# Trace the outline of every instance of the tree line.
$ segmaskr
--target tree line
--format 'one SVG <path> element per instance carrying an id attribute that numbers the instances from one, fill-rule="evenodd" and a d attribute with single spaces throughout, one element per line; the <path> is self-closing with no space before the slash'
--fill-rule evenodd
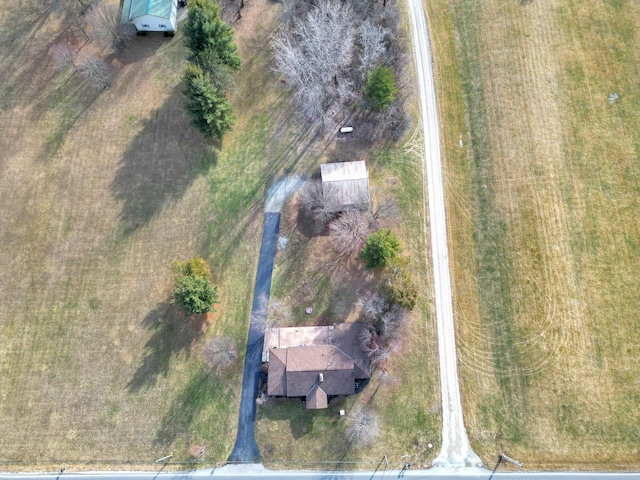
<path id="1" fill-rule="evenodd" d="M 219 5 L 211 0 L 190 0 L 189 5 L 189 14 L 183 30 L 186 46 L 189 52 L 188 61 L 184 74 L 186 109 L 192 120 L 193 125 L 197 127 L 205 137 L 220 140 L 225 133 L 230 130 L 235 122 L 235 115 L 226 95 L 234 84 L 234 74 L 240 69 L 241 60 L 237 53 L 237 47 L 234 42 L 232 29 L 221 18 Z"/>
<path id="2" fill-rule="evenodd" d="M 340 113 L 351 112 L 362 109 L 381 114 L 374 118 L 379 123 L 386 122 L 388 129 L 407 122 L 400 102 L 396 101 L 399 91 L 396 80 L 396 73 L 401 70 L 405 60 L 401 45 L 397 40 L 398 24 L 398 13 L 391 1 L 382 3 L 370 0 L 306 2 L 291 0 L 288 6 L 288 18 L 272 39 L 275 65 L 274 69 L 281 74 L 293 92 L 300 114 L 305 118 L 330 122 Z M 396 137 L 398 132 L 390 132 Z"/>

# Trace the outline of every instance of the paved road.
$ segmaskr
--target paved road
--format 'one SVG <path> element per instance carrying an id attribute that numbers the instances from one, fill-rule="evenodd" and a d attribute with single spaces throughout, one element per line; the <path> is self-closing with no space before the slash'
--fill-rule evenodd
<path id="1" fill-rule="evenodd" d="M 258 266 L 255 283 L 250 325 L 245 360 L 243 381 L 236 442 L 228 461 L 233 462 L 258 462 L 262 459 L 259 448 L 255 440 L 254 432 L 256 413 L 256 400 L 258 392 L 261 366 L 261 357 L 264 337 L 263 333 L 266 320 L 269 295 L 280 221 L 280 212 L 266 212 L 264 218 L 263 233 Z"/>
<path id="2" fill-rule="evenodd" d="M 428 204 L 434 283 L 434 293 L 438 335 L 443 428 L 441 452 L 432 464 L 438 466 L 456 467 L 481 466 L 481 461 L 471 449 L 463 422 L 462 410 L 458 380 L 454 324 L 446 226 L 445 203 L 443 188 L 436 98 L 428 31 L 421 0 L 407 0 L 410 14 L 412 38 L 417 67 L 424 140 L 424 150 L 423 167 L 426 178 L 426 197 Z"/>
<path id="3" fill-rule="evenodd" d="M 54 474 L 28 474 L 0 475 L 0 480 L 65 480 L 65 476 L 78 480 L 204 480 L 208 479 L 223 480 L 253 479 L 266 480 L 290 479 L 311 480 L 366 480 L 407 478 L 418 479 L 469 480 L 631 480 L 640 480 L 640 473 L 557 473 L 549 472 L 543 473 L 497 472 L 493 474 L 488 470 L 477 468 L 456 469 L 434 468 L 427 470 L 418 470 L 391 468 L 385 470 L 383 465 L 378 471 L 344 472 L 273 471 L 265 469 L 262 465 L 233 465 L 219 468 L 177 473 L 166 472 L 158 473 L 145 473 L 123 472 L 75 474 L 74 473 Z"/>

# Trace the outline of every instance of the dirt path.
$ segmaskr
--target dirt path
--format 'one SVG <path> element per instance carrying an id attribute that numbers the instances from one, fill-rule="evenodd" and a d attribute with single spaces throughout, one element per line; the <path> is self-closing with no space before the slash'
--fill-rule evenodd
<path id="1" fill-rule="evenodd" d="M 443 429 L 441 452 L 433 462 L 435 466 L 452 467 L 466 467 L 479 466 L 483 463 L 471 449 L 463 421 L 462 410 L 458 380 L 456 350 L 446 224 L 436 99 L 428 32 L 425 16 L 420 0 L 408 0 L 412 37 L 419 83 L 421 112 L 423 124 L 424 146 L 423 169 L 425 177 L 425 198 L 428 202 L 432 258 L 434 275 L 434 292 L 438 334 Z"/>

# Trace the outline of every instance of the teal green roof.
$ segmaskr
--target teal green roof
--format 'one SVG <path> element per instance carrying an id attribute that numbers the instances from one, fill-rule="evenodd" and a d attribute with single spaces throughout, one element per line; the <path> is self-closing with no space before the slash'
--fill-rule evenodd
<path id="1" fill-rule="evenodd" d="M 173 0 L 125 0 L 123 5 L 122 18 L 123 22 L 127 22 L 143 15 L 152 15 L 157 17 L 169 19 L 171 15 Z"/>

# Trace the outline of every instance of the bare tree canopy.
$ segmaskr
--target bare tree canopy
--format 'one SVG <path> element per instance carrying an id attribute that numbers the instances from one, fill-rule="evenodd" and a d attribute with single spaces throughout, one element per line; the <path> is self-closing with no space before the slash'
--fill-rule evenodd
<path id="1" fill-rule="evenodd" d="M 369 407 L 362 407 L 356 410 L 347 417 L 346 422 L 347 422 L 346 435 L 349 441 L 353 444 L 359 446 L 371 445 L 381 434 L 379 418 L 376 412 Z"/>
<path id="2" fill-rule="evenodd" d="M 332 221 L 329 225 L 329 231 L 333 241 L 334 247 L 339 255 L 352 255 L 359 252 L 366 238 L 373 229 L 375 220 L 369 211 L 364 211 L 356 209 L 348 209 L 340 214 L 339 217 Z"/>
<path id="3" fill-rule="evenodd" d="M 110 48 L 117 53 L 123 49 L 127 41 L 131 36 L 131 30 L 121 23 L 119 7 L 114 4 L 106 4 L 101 1 L 99 1 L 90 7 L 86 15 L 88 25 L 92 36 L 101 46 Z"/>
<path id="4" fill-rule="evenodd" d="M 235 342 L 232 337 L 225 336 L 219 337 L 207 341 L 202 350 L 203 359 L 212 373 L 216 373 L 231 366 L 238 359 L 238 350 Z"/>
<path id="5" fill-rule="evenodd" d="M 315 180 L 306 183 L 300 190 L 299 195 L 299 202 L 301 213 L 309 218 L 314 225 L 315 233 L 322 232 L 330 221 L 336 218 L 339 203 L 336 197 L 331 195 L 324 195 L 322 182 L 319 180 Z"/>
<path id="6" fill-rule="evenodd" d="M 389 34 L 388 30 L 379 26 L 374 24 L 371 20 L 367 19 L 360 26 L 358 33 L 360 38 L 361 46 L 359 56 L 359 70 L 361 75 L 361 79 L 365 79 L 368 73 L 375 65 L 379 63 L 385 52 L 385 37 Z"/>
<path id="7" fill-rule="evenodd" d="M 108 65 L 101 59 L 93 55 L 87 55 L 78 68 L 79 73 L 89 80 L 96 87 L 105 89 L 109 88 L 112 72 Z"/>
<path id="8" fill-rule="evenodd" d="M 355 34 L 353 13 L 348 3 L 331 0 L 318 3 L 315 8 L 308 12 L 305 20 L 296 24 L 291 28 L 284 28 L 274 36 L 273 43 L 277 71 L 283 74 L 290 86 L 294 87 L 296 97 L 303 110 L 305 116 L 324 116 L 325 107 L 333 102 L 335 98 L 347 98 L 353 95 L 350 79 L 346 73 L 352 61 L 355 43 Z"/>
<path id="9" fill-rule="evenodd" d="M 313 121 L 321 120 L 323 125 L 331 125 L 341 121 L 347 116 L 368 124 L 359 126 L 358 131 L 372 138 L 376 136 L 398 139 L 405 130 L 407 121 L 403 108 L 403 101 L 397 99 L 383 112 L 374 112 L 369 109 L 361 109 L 363 87 L 370 72 L 378 65 L 390 68 L 399 79 L 406 62 L 403 44 L 398 26 L 398 13 L 394 2 L 377 2 L 373 0 L 353 0 L 349 2 L 330 0 L 307 2 L 300 0 L 285 1 L 285 19 L 282 28 L 271 38 L 275 61 L 274 70 L 280 73 L 293 92 L 299 114 L 305 119 Z"/>

